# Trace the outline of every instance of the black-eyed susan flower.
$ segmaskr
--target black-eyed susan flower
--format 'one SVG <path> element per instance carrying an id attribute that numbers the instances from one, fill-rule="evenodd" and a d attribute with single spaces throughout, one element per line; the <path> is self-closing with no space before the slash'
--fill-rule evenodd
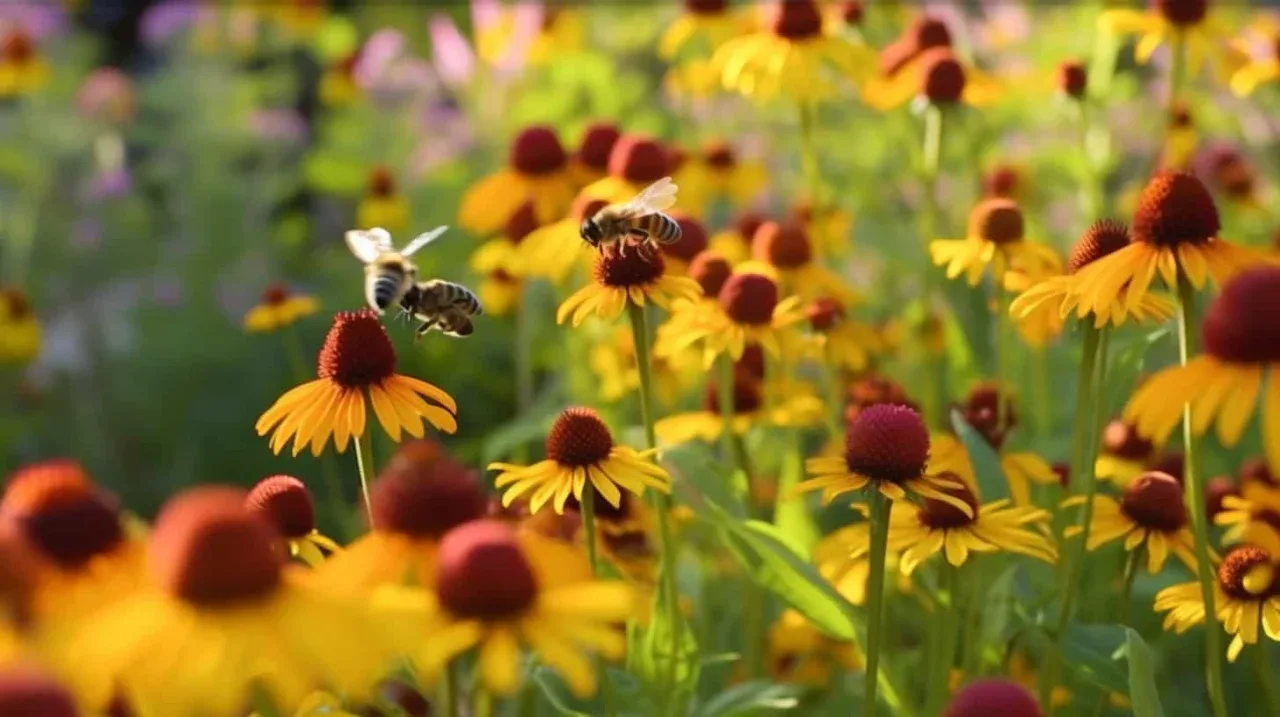
<path id="1" fill-rule="evenodd" d="M 527 62 L 535 66 L 553 61 L 569 53 L 579 52 L 585 47 L 588 36 L 588 23 L 583 9 L 571 7 L 571 3 L 548 3 L 543 5 L 541 20 L 538 26 L 538 31 L 529 42 Z"/>
<path id="2" fill-rule="evenodd" d="M 382 227 L 393 233 L 401 231 L 407 227 L 410 221 L 408 200 L 398 191 L 397 180 L 388 167 L 378 165 L 371 170 L 366 191 L 357 208 L 356 223 L 358 227 Z"/>
<path id="3" fill-rule="evenodd" d="M 302 481 L 288 475 L 274 475 L 263 479 L 253 486 L 246 497 L 246 506 L 250 512 L 265 518 L 278 532 L 287 547 L 288 554 L 312 566 L 318 565 L 324 561 L 326 555 L 338 552 L 342 549 L 336 542 L 320 533 L 315 524 L 315 511 L 312 496 Z"/>
<path id="4" fill-rule="evenodd" d="M 1197 173 L 1205 177 L 1217 193 L 1230 204 L 1236 207 L 1252 210 L 1260 208 L 1261 197 L 1257 173 L 1248 160 L 1234 147 L 1226 143 L 1219 143 L 1211 146 L 1196 159 Z"/>
<path id="5" fill-rule="evenodd" d="M 1103 259 L 1132 245 L 1128 229 L 1123 223 L 1104 218 L 1093 223 L 1074 245 L 1068 258 L 1066 274 L 1055 274 L 1034 283 L 1015 298 L 1010 306 L 1009 312 L 1020 323 L 1040 324 L 1052 321 L 1055 315 L 1061 319 L 1077 308 L 1079 299 L 1075 291 L 1076 275 L 1084 269 Z M 1130 309 L 1126 310 L 1126 296 L 1122 293 L 1109 303 L 1098 303 L 1079 315 L 1082 319 L 1092 312 L 1095 327 L 1118 326 L 1130 318 L 1140 321 L 1163 322 L 1173 316 L 1176 308 L 1170 298 L 1149 292 Z"/>
<path id="6" fill-rule="evenodd" d="M 512 142 L 508 156 L 507 167 L 478 181 L 465 192 L 459 212 L 459 223 L 464 229 L 480 235 L 489 235 L 501 229 L 511 216 L 525 201 L 532 201 L 538 226 L 561 219 L 572 202 L 575 193 L 574 182 L 567 155 L 554 129 L 536 124 L 521 131 Z"/>
<path id="7" fill-rule="evenodd" d="M 395 372 L 396 354 L 384 328 L 373 311 L 338 312 L 319 355 L 317 379 L 294 388 L 284 394 L 258 419 L 255 428 L 260 437 L 272 432 L 271 447 L 276 454 L 293 438 L 293 455 L 297 455 L 309 444 L 314 455 L 319 455 L 332 436 L 337 452 L 344 452 L 349 439 L 356 440 L 365 436 L 366 422 L 365 397 L 367 393 L 378 421 L 393 440 L 399 441 L 402 430 L 417 438 L 423 436 L 423 419 L 439 430 L 452 433 L 456 430 L 456 403 L 447 393 L 433 385 Z"/>
<path id="8" fill-rule="evenodd" d="M 726 41 L 713 55 L 712 63 L 726 89 L 760 101 L 780 96 L 804 103 L 828 99 L 835 93 L 838 76 L 856 80 L 870 72 L 875 61 L 873 52 L 865 46 L 838 35 L 836 26 L 825 23 L 818 3 L 811 0 L 789 0 L 770 3 L 762 9 L 762 24 L 755 32 Z"/>
<path id="9" fill-rule="evenodd" d="M 577 149 L 571 157 L 571 167 L 578 188 L 585 187 L 605 177 L 611 153 L 621 135 L 617 125 L 611 122 L 596 122 L 587 126 Z"/>
<path id="10" fill-rule="evenodd" d="M 567 217 L 538 228 L 529 233 L 518 246 L 523 257 L 521 264 L 530 277 L 546 278 L 557 284 L 562 284 L 572 276 L 575 267 L 583 267 L 588 271 L 594 266 L 595 254 L 581 238 L 580 229 L 583 221 L 593 216 L 609 203 L 606 199 L 592 196 L 584 190 L 575 197 Z"/>
<path id="11" fill-rule="evenodd" d="M 1225 494 L 1221 501 L 1221 510 L 1214 518 L 1215 524 L 1229 527 L 1223 536 L 1223 541 L 1228 543 L 1245 542 L 1257 545 L 1274 554 L 1280 554 L 1280 489 L 1259 481 L 1246 481 L 1238 488 L 1238 495 Z"/>
<path id="12" fill-rule="evenodd" d="M 757 230 L 769 218 L 758 211 L 748 209 L 739 212 L 728 226 L 714 234 L 710 240 L 709 248 L 722 256 L 734 266 L 751 259 L 751 242 Z"/>
<path id="13" fill-rule="evenodd" d="M 1194 571 L 1197 565 L 1194 542 L 1181 484 L 1170 475 L 1157 472 L 1146 472 L 1136 478 L 1125 487 L 1119 500 L 1106 495 L 1094 496 L 1093 515 L 1086 549 L 1092 551 L 1106 544 L 1123 538 L 1126 552 L 1145 548 L 1148 573 L 1155 574 L 1161 571 L 1169 554 L 1173 554 Z M 1063 503 L 1064 507 L 1083 504 L 1085 496 L 1074 496 Z M 1071 538 L 1083 531 L 1080 525 L 1068 527 L 1066 535 Z"/>
<path id="14" fill-rule="evenodd" d="M 789 208 L 789 217 L 801 223 L 805 228 L 818 254 L 830 254 L 841 255 L 851 246 L 854 218 L 848 210 L 833 202 L 829 202 L 816 206 L 812 199 L 801 197 L 792 202 Z"/>
<path id="15" fill-rule="evenodd" d="M 319 308 L 319 303 L 314 296 L 294 293 L 287 285 L 280 283 L 273 283 L 264 290 L 259 303 L 248 311 L 243 320 L 245 330 L 252 333 L 263 333 L 274 332 L 289 326 L 300 319 L 316 313 Z"/>
<path id="16" fill-rule="evenodd" d="M 507 316 L 511 314 L 520 302 L 523 295 L 524 285 L 524 279 L 510 274 L 503 270 L 499 269 L 485 275 L 477 289 L 477 294 L 487 314 L 497 317 Z"/>
<path id="17" fill-rule="evenodd" d="M 641 307 L 650 302 L 664 308 L 670 307 L 675 300 L 694 300 L 701 293 L 697 282 L 687 277 L 670 276 L 666 270 L 666 262 L 661 252 L 645 253 L 634 245 L 626 252 L 599 252 L 595 260 L 592 283 L 576 292 L 562 303 L 556 312 L 557 323 L 571 322 L 575 328 L 592 315 L 607 320 L 615 320 L 629 303 Z"/>
<path id="18" fill-rule="evenodd" d="M 757 197 L 767 184 L 768 171 L 762 163 L 740 157 L 732 145 L 722 140 L 711 140 L 703 145 L 695 161 L 701 169 L 700 175 L 706 186 L 699 192 L 693 192 L 710 201 L 728 201 L 737 207 Z M 687 182 L 680 182 L 681 192 L 686 191 Z"/>
<path id="19" fill-rule="evenodd" d="M 801 384 L 789 384 L 785 390 L 773 390 L 774 396 L 767 396 L 765 387 L 759 377 L 751 375 L 738 364 L 735 368 L 733 383 L 733 416 L 730 422 L 730 428 L 734 434 L 743 435 L 753 426 L 802 427 L 815 425 L 822 420 L 822 404 L 812 390 Z M 678 444 L 693 440 L 714 441 L 722 435 L 725 429 L 725 421 L 719 399 L 719 387 L 714 379 L 709 382 L 701 409 L 672 415 L 659 420 L 655 425 L 655 432 L 661 443 Z"/>
<path id="20" fill-rule="evenodd" d="M 41 326 L 30 306 L 26 294 L 19 289 L 10 287 L 0 289 L 0 364 L 24 364 L 32 360 L 39 354 L 42 343 L 42 333 Z"/>
<path id="21" fill-rule="evenodd" d="M 1152 376 L 1137 390 L 1124 410 L 1124 417 L 1133 423 L 1140 433 L 1162 444 L 1183 418 L 1183 405 L 1190 403 L 1192 431 L 1202 435 L 1216 419 L 1218 439 L 1225 445 L 1234 446 L 1240 439 L 1256 408 L 1260 411 L 1264 450 L 1272 470 L 1280 469 L 1280 382 L 1276 368 L 1280 366 L 1280 267 L 1268 266 L 1247 270 L 1230 281 L 1208 309 L 1202 325 L 1204 352 L 1181 366 L 1170 367 Z"/>
<path id="22" fill-rule="evenodd" d="M 405 444 L 395 458 L 387 464 L 372 485 L 370 492 L 371 527 L 368 533 L 325 561 L 314 573 L 320 584 L 332 589 L 366 591 L 381 584 L 394 583 L 430 585 L 434 582 L 438 544 L 443 535 L 456 526 L 483 516 L 486 510 L 486 499 L 474 474 L 460 465 L 433 441 L 423 440 Z"/>
<path id="23" fill-rule="evenodd" d="M 1121 35 L 1133 35 L 1139 38 L 1134 54 L 1139 63 L 1147 63 L 1158 48 L 1165 43 L 1185 44 L 1186 62 L 1191 77 L 1197 75 L 1207 59 L 1216 70 L 1224 70 L 1231 65 L 1227 52 L 1230 29 L 1210 13 L 1208 0 L 1156 0 L 1148 10 L 1109 9 L 1100 14 L 1098 22 L 1101 31 Z"/>
<path id="24" fill-rule="evenodd" d="M 357 695 L 365 692 L 387 666 L 391 653 L 384 647 L 383 630 L 364 603 L 335 596 L 307 585 L 296 571 L 285 567 L 270 524 L 245 510 L 243 491 L 229 487 L 206 486 L 182 492 L 163 507 L 149 542 L 149 585 L 103 610 L 62 649 L 59 659 L 68 665 L 93 665 L 94 680 L 117 685 L 141 714 L 193 714 L 232 715 L 243 709 L 254 685 L 262 685 L 278 704 L 293 706 L 318 685 Z"/>
<path id="25" fill-rule="evenodd" d="M 837 368 L 858 373 L 866 368 L 872 355 L 880 350 L 879 334 L 872 327 L 848 317 L 846 308 L 838 299 L 822 296 L 806 306 L 806 317 L 817 341 L 817 346 L 823 360 Z"/>
<path id="26" fill-rule="evenodd" d="M 953 279 L 964 273 L 970 286 L 977 286 L 989 265 L 993 267 L 995 281 L 1002 282 L 1005 274 L 1014 264 L 1033 272 L 1058 265 L 1060 261 L 1056 253 L 1048 246 L 1027 241 L 1023 214 L 1017 203 L 1008 199 L 993 198 L 983 200 L 970 212 L 966 238 L 958 240 L 933 240 L 928 247 L 934 264 L 946 267 L 946 278 Z"/>
<path id="27" fill-rule="evenodd" d="M 1099 479 L 1109 480 L 1121 487 L 1127 486 L 1134 478 L 1145 472 L 1155 452 L 1153 443 L 1140 435 L 1133 425 L 1121 419 L 1110 421 L 1103 431 L 1099 455 L 1095 463 L 1095 476 Z"/>
<path id="28" fill-rule="evenodd" d="M 811 301 L 822 296 L 832 296 L 846 305 L 856 301 L 856 295 L 838 276 L 815 260 L 815 255 L 809 233 L 804 224 L 793 219 L 780 222 L 767 221 L 760 225 L 752 238 L 752 255 L 755 260 L 766 263 L 776 271 L 781 289 L 787 294 L 793 294 L 806 301 Z"/>
<path id="29" fill-rule="evenodd" d="M 687 47 L 694 47 L 706 54 L 713 52 L 722 44 L 750 28 L 745 16 L 731 7 L 727 0 L 685 0 L 681 14 L 665 29 L 659 40 L 658 55 L 664 59 L 669 60 L 676 57 Z"/>
<path id="30" fill-rule="evenodd" d="M 963 485 L 954 479 L 937 475 L 930 471 L 930 436 L 919 414 L 909 407 L 889 404 L 880 404 L 864 409 L 846 430 L 844 456 L 811 458 L 806 461 L 806 471 L 812 477 L 796 486 L 799 492 L 821 491 L 824 504 L 845 493 L 868 489 L 877 491 L 891 500 L 903 500 L 910 493 L 926 498 L 933 498 L 952 505 L 968 515 L 973 515 L 972 506 L 944 490 Z"/>
<path id="31" fill-rule="evenodd" d="M 1141 305 L 1157 275 L 1172 289 L 1183 276 L 1197 289 L 1202 288 L 1209 277 L 1220 284 L 1239 271 L 1266 261 L 1258 250 L 1235 245 L 1217 236 L 1221 223 L 1212 198 L 1199 179 L 1188 173 L 1162 171 L 1155 176 L 1142 191 L 1133 221 L 1133 241 L 1127 246 L 1091 263 L 1076 272 L 1071 291 L 1078 297 L 1077 316 L 1105 311 L 1123 297 L 1123 309 L 1128 312 Z"/>
<path id="32" fill-rule="evenodd" d="M 918 62 L 920 57 L 928 50 L 939 47 L 951 47 L 953 43 L 952 35 L 945 21 L 940 18 L 921 13 L 913 18 L 901 35 L 882 49 L 878 59 L 878 70 L 874 81 L 885 83 Z"/>
<path id="33" fill-rule="evenodd" d="M 1214 587 L 1216 612 L 1215 621 L 1221 621 L 1224 629 L 1233 637 L 1227 651 L 1228 660 L 1234 662 L 1245 646 L 1258 643 L 1259 626 L 1271 640 L 1280 641 L 1280 583 L 1277 579 L 1277 567 L 1274 556 L 1262 548 L 1254 545 L 1240 545 L 1226 553 L 1217 569 Z M 1197 581 L 1169 586 L 1156 595 L 1154 607 L 1157 612 L 1168 612 L 1164 620 L 1164 628 L 1180 634 L 1205 621 L 1205 607 L 1201 587 Z"/>
<path id="34" fill-rule="evenodd" d="M 557 512 L 562 513 L 569 495 L 580 502 L 588 486 L 614 507 L 620 506 L 621 489 L 640 496 L 648 488 L 670 493 L 670 475 L 652 460 L 654 451 L 640 451 L 615 443 L 612 434 L 596 412 L 585 407 L 567 408 L 557 419 L 546 438 L 546 459 L 531 466 L 520 466 L 501 462 L 490 464 L 487 469 L 498 471 L 494 486 L 503 490 L 503 504 L 508 505 L 517 498 L 529 494 L 530 510 L 536 513 L 550 501 Z"/>
<path id="35" fill-rule="evenodd" d="M 352 51 L 331 60 L 325 68 L 321 76 L 319 86 L 319 96 L 325 107 L 340 108 L 354 104 L 362 95 L 361 89 L 355 78 L 355 69 L 359 61 L 359 51 Z"/>
<path id="36" fill-rule="evenodd" d="M 839 640 L 826 635 L 801 613 L 793 609 L 786 609 L 769 628 L 768 639 L 769 673 L 778 682 L 817 688 L 827 688 L 838 671 L 855 671 L 863 666 L 862 657 L 852 641 Z"/>
<path id="37" fill-rule="evenodd" d="M 685 338 L 689 329 L 698 327 L 712 315 L 723 310 L 718 305 L 718 296 L 725 283 L 734 272 L 730 263 L 717 252 L 708 249 L 695 256 L 689 264 L 688 275 L 698 283 L 702 291 L 699 298 L 692 302 L 677 302 L 667 320 L 657 327 L 653 352 L 656 359 L 669 363 L 675 367 L 701 371 L 703 367 L 703 355 Z"/>
<path id="38" fill-rule="evenodd" d="M 40 55 L 33 38 L 25 29 L 15 26 L 7 29 L 0 37 L 0 98 L 9 98 L 27 95 L 44 86 L 50 74 L 50 66 Z"/>
<path id="39" fill-rule="evenodd" d="M 523 242 L 538 226 L 533 203 L 529 201 L 521 205 L 507 220 L 500 235 L 484 243 L 471 255 L 470 264 L 472 269 L 481 275 L 490 275 L 500 271 L 510 277 L 524 277 L 531 262 L 522 246 Z"/>
<path id="40" fill-rule="evenodd" d="M 903 105 L 914 99 L 937 106 L 946 107 L 963 104 L 975 107 L 986 107 L 1000 99 L 1002 92 L 999 82 L 974 67 L 963 64 L 949 46 L 936 46 L 921 52 L 889 76 L 875 77 L 863 86 L 862 99 L 873 108 L 886 111 Z"/>
<path id="41" fill-rule="evenodd" d="M 783 357 L 783 346 L 796 324 L 804 319 L 800 298 L 796 296 L 781 298 L 778 281 L 762 273 L 737 273 L 726 279 L 717 298 L 718 306 L 699 311 L 675 340 L 672 347 L 673 352 L 701 343 L 705 366 L 711 366 L 719 355 L 726 354 L 735 361 L 741 358 L 748 344 L 758 344 L 770 355 L 776 358 Z"/>
<path id="42" fill-rule="evenodd" d="M 82 712 L 72 692 L 50 672 L 31 663 L 19 663 L 5 666 L 0 671 L 0 714 L 11 715 L 28 715 L 32 717 L 78 717 Z"/>
<path id="43" fill-rule="evenodd" d="M 450 660 L 474 648 L 478 657 L 478 679 L 485 688 L 502 697 L 514 693 L 521 683 L 521 648 L 526 647 L 537 659 L 560 675 L 575 695 L 585 698 L 595 693 L 598 675 L 592 652 L 610 661 L 622 658 L 627 644 L 620 625 L 634 616 L 638 603 L 634 590 L 622 581 L 592 581 L 590 566 L 580 550 L 527 532 L 519 535 L 503 522 L 479 519 L 454 529 L 441 540 L 436 585 L 424 599 L 415 593 L 385 591 L 374 600 L 413 604 L 423 600 L 430 615 L 421 625 L 421 634 L 403 625 L 415 666 L 428 675 L 437 674 Z"/>
<path id="44" fill-rule="evenodd" d="M 1229 88 L 1238 96 L 1250 96 L 1259 86 L 1280 81 L 1280 22 L 1271 14 L 1260 14 L 1241 37 L 1232 41 L 1231 48 L 1238 59 L 1230 64 Z"/>
<path id="45" fill-rule="evenodd" d="M 637 134 L 624 134 L 614 145 L 610 153 L 606 176 L 584 188 L 582 194 L 595 199 L 602 199 L 612 204 L 629 201 L 654 182 L 672 174 L 674 169 L 670 150 L 651 136 Z M 677 198 L 675 208 L 685 209 L 686 200 L 682 193 Z"/>
<path id="46" fill-rule="evenodd" d="M 1036 699 L 1025 687 L 1011 680 L 995 678 L 975 680 L 965 685 L 952 697 L 943 712 L 943 717 L 985 717 L 989 715 L 1006 715 L 1010 717 L 1043 717 L 1044 713 Z"/>
<path id="47" fill-rule="evenodd" d="M 29 631 L 32 625 L 36 592 L 44 566 L 29 544 L 12 525 L 0 524 L 0 665 L 7 665 L 23 656 L 29 649 Z"/>

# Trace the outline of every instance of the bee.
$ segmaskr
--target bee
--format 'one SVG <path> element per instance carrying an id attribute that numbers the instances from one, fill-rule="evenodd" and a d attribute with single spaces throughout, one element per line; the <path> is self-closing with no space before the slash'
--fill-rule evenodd
<path id="1" fill-rule="evenodd" d="M 682 232 L 679 224 L 663 212 L 673 206 L 676 199 L 677 187 L 668 176 L 654 182 L 628 202 L 606 206 L 582 222 L 580 229 L 581 236 L 588 244 L 600 251 L 612 251 L 614 247 L 621 254 L 625 252 L 626 238 L 635 237 L 642 251 L 650 251 L 660 244 L 670 244 L 680 240 Z"/>
<path id="2" fill-rule="evenodd" d="M 416 332 L 416 339 L 420 339 L 432 329 L 436 329 L 448 336 L 465 337 L 473 333 L 472 317 L 483 314 L 483 309 L 477 296 L 465 286 L 440 279 L 434 279 L 413 284 L 398 301 L 404 316 L 422 321 Z"/>
<path id="3" fill-rule="evenodd" d="M 397 251 L 388 232 L 381 228 L 348 231 L 343 237 L 351 253 L 365 265 L 365 296 L 369 306 L 381 314 L 389 307 L 397 304 L 414 285 L 417 277 L 417 268 L 409 257 L 442 235 L 449 227 L 441 226 L 420 235 L 402 249 Z"/>

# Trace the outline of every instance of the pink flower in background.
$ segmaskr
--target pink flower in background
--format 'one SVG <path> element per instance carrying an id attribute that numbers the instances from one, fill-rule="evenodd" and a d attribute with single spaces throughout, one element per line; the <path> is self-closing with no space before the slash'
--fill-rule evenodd
<path id="1" fill-rule="evenodd" d="M 113 167 L 101 169 L 91 178 L 84 192 L 83 198 L 90 203 L 97 203 L 126 196 L 131 192 L 133 185 L 132 176 L 126 166 L 121 165 Z"/>
<path id="2" fill-rule="evenodd" d="M 309 132 L 305 119 L 293 109 L 273 108 L 258 109 L 248 117 L 248 129 L 258 138 L 270 143 L 282 143 L 292 146 L 302 145 L 308 140 Z"/>
<path id="3" fill-rule="evenodd" d="M 451 87 L 458 88 L 474 75 L 477 58 L 490 67 L 499 79 L 508 79 L 518 75 L 524 70 L 532 44 L 541 30 L 544 13 L 542 3 L 521 1 L 507 7 L 497 0 L 471 0 L 472 21 L 475 34 L 472 43 L 467 40 L 448 16 L 441 14 L 432 16 L 428 24 L 433 50 L 432 61 L 441 80 Z"/>
<path id="4" fill-rule="evenodd" d="M 476 58 L 471 46 L 461 33 L 454 22 L 447 16 L 438 14 L 431 17 L 427 25 L 433 51 L 432 60 L 440 80 L 452 88 L 464 87 L 475 72 Z"/>
<path id="5" fill-rule="evenodd" d="M 412 172 L 416 175 L 425 175 L 435 168 L 463 156 L 475 144 L 475 136 L 472 124 L 455 104 L 445 101 L 436 101 L 425 108 L 421 114 L 423 140 L 414 151 L 411 161 Z"/>
<path id="6" fill-rule="evenodd" d="M 101 67 L 94 70 L 83 82 L 76 95 L 75 101 L 78 111 L 88 119 L 118 124 L 127 124 L 132 120 L 136 109 L 136 99 L 132 81 L 124 72 L 112 67 Z"/>
<path id="7" fill-rule="evenodd" d="M 139 33 L 144 44 L 153 47 L 165 44 L 175 36 L 202 19 L 201 15 L 208 12 L 193 0 L 164 0 L 147 9 L 140 20 Z"/>
<path id="8" fill-rule="evenodd" d="M 378 104 L 383 105 L 397 104 L 438 88 L 438 81 L 430 65 L 425 61 L 409 54 L 404 36 L 398 31 L 388 27 L 374 33 L 360 49 L 352 71 L 354 82 Z"/>
<path id="9" fill-rule="evenodd" d="M 0 35 L 11 29 L 18 29 L 38 41 L 60 33 L 66 28 L 66 15 L 57 2 L 41 1 L 6 0 L 0 3 Z"/>

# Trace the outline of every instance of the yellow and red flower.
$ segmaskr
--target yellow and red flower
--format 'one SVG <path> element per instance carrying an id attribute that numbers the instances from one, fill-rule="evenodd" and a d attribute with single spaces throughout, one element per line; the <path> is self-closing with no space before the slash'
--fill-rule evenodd
<path id="1" fill-rule="evenodd" d="M 319 302 L 312 296 L 294 293 L 285 283 L 272 283 L 262 294 L 260 303 L 252 308 L 246 314 L 243 321 L 245 330 L 251 333 L 269 333 L 288 327 L 298 320 L 318 312 Z"/>
<path id="2" fill-rule="evenodd" d="M 522 130 L 512 142 L 508 156 L 507 167 L 482 179 L 470 187 L 463 196 L 458 219 L 462 228 L 480 235 L 489 235 L 499 230 L 526 201 L 532 201 L 537 224 L 541 226 L 561 218 L 573 200 L 575 189 L 568 156 L 554 130 L 547 126 L 535 125 Z"/>

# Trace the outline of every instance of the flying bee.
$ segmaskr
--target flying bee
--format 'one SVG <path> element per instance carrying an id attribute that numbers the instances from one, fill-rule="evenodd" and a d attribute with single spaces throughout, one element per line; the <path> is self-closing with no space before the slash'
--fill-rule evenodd
<path id="1" fill-rule="evenodd" d="M 416 339 L 420 339 L 433 328 L 449 336 L 464 337 L 473 333 L 472 317 L 484 314 L 478 297 L 465 286 L 440 279 L 434 279 L 413 284 L 400 299 L 399 304 L 404 314 L 422 322 L 416 331 Z"/>
<path id="2" fill-rule="evenodd" d="M 398 302 L 413 287 L 417 277 L 417 266 L 408 258 L 442 235 L 449 227 L 441 226 L 418 236 L 401 250 L 396 250 L 390 235 L 385 229 L 353 230 L 345 233 L 344 238 L 349 249 L 365 266 L 365 296 L 369 306 L 381 313 Z"/>
<path id="3" fill-rule="evenodd" d="M 594 248 L 601 251 L 618 251 L 620 255 L 625 252 L 626 239 L 630 237 L 637 239 L 640 247 L 646 252 L 656 248 L 660 244 L 672 244 L 680 239 L 682 232 L 679 224 L 663 212 L 673 206 L 676 200 L 677 187 L 668 176 L 654 182 L 628 202 L 606 206 L 582 222 L 580 232 L 583 239 Z"/>

